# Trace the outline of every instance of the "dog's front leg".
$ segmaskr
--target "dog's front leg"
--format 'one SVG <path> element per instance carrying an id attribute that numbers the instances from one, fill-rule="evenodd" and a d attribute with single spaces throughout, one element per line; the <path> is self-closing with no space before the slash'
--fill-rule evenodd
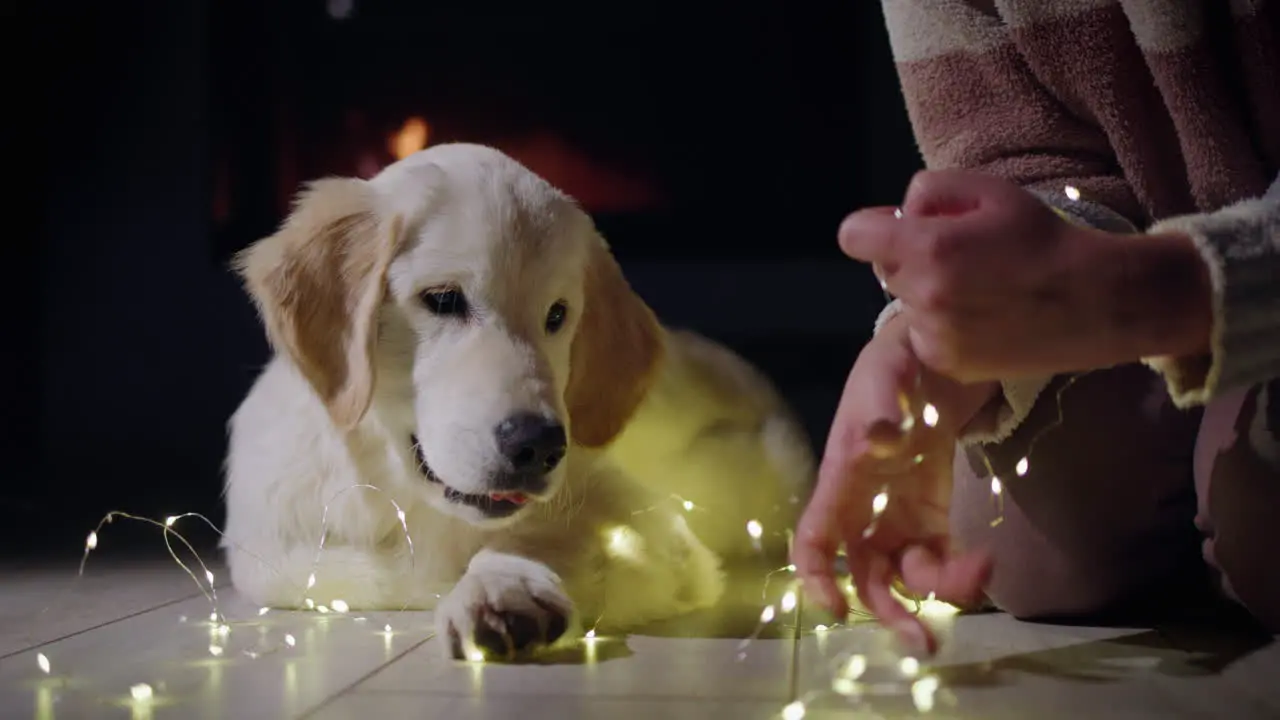
<path id="1" fill-rule="evenodd" d="M 439 636 L 447 642 L 440 643 L 454 659 L 470 659 L 476 651 L 491 659 L 510 659 L 553 643 L 566 633 L 573 613 L 573 604 L 564 590 L 559 576 L 547 565 L 518 555 L 487 549 L 474 556 L 462 578 L 436 609 L 436 622 Z"/>

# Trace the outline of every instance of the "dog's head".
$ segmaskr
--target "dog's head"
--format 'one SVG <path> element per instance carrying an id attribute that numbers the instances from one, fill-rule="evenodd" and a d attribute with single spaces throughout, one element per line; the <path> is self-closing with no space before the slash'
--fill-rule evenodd
<path id="1" fill-rule="evenodd" d="M 524 506 L 553 496 L 564 474 L 564 459 L 572 446 L 603 447 L 620 432 L 644 396 L 662 352 L 662 334 L 653 313 L 631 289 L 589 218 L 571 200 L 504 154 L 477 145 L 444 145 L 424 151 L 390 167 L 372 180 L 332 179 L 311 184 L 280 231 L 247 249 L 237 264 L 260 311 L 274 347 L 293 361 L 341 429 L 352 429 L 370 414 L 416 458 L 419 486 L 437 506 L 475 522 L 492 522 L 515 516 Z"/>

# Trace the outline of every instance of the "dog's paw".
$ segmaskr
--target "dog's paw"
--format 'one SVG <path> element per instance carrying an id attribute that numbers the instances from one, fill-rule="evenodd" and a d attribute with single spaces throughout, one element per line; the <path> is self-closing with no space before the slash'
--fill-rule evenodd
<path id="1" fill-rule="evenodd" d="M 454 659 L 467 659 L 475 649 L 491 660 L 512 659 L 553 643 L 566 633 L 573 610 L 572 602 L 562 590 L 560 578 L 546 566 L 520 557 L 494 554 L 486 557 L 484 563 L 475 563 L 436 608 L 436 622 L 439 636 L 447 642 L 441 643 Z"/>

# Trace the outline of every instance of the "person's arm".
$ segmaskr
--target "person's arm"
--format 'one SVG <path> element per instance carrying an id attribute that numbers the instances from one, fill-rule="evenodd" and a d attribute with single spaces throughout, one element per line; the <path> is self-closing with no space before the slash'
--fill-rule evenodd
<path id="1" fill-rule="evenodd" d="M 1207 265 L 1212 288 L 1212 319 L 1206 353 L 1178 357 L 1170 356 L 1145 358 L 1145 362 L 1164 376 L 1173 400 L 1181 407 L 1204 403 L 1218 391 L 1249 386 L 1280 376 L 1280 175 L 1264 197 L 1242 202 L 1213 213 L 1172 218 L 1159 222 L 1147 231 L 1152 235 L 1180 235 L 1189 237 L 1198 253 L 1198 259 Z"/>
<path id="2" fill-rule="evenodd" d="M 906 106 L 919 149 L 929 169 L 959 168 L 992 174 L 1017 183 L 1075 222 L 1114 232 L 1135 232 L 1146 218 L 1117 164 L 1108 138 L 1097 128 L 1072 115 L 1035 75 L 1013 41 L 1008 29 L 994 10 L 980 6 L 993 3 L 926 0 L 883 0 L 882 4 Z M 1006 438 L 1022 422 L 1052 377 L 1005 380 L 1001 401 L 991 404 L 966 430 L 963 442 L 994 442 Z M 877 322 L 877 329 L 898 310 L 894 302 Z"/>

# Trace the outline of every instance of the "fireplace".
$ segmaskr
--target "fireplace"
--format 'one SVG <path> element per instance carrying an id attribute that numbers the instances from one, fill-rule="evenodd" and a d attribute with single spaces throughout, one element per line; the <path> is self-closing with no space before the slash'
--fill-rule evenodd
<path id="1" fill-rule="evenodd" d="M 435 142 L 464 141 L 495 145 L 575 197 L 595 218 L 622 259 L 685 263 L 727 258 L 763 261 L 833 257 L 833 228 L 849 207 L 898 192 L 914 163 L 875 3 L 830 3 L 806 13 L 786 12 L 781 2 L 742 6 L 723 12 L 687 7 L 674 14 L 655 8 L 589 13 L 551 3 L 482 9 L 472 4 L 402 0 L 218 0 L 209 4 L 212 136 L 212 214 L 219 262 L 277 226 L 301 182 L 329 175 L 370 176 L 398 158 Z"/>

